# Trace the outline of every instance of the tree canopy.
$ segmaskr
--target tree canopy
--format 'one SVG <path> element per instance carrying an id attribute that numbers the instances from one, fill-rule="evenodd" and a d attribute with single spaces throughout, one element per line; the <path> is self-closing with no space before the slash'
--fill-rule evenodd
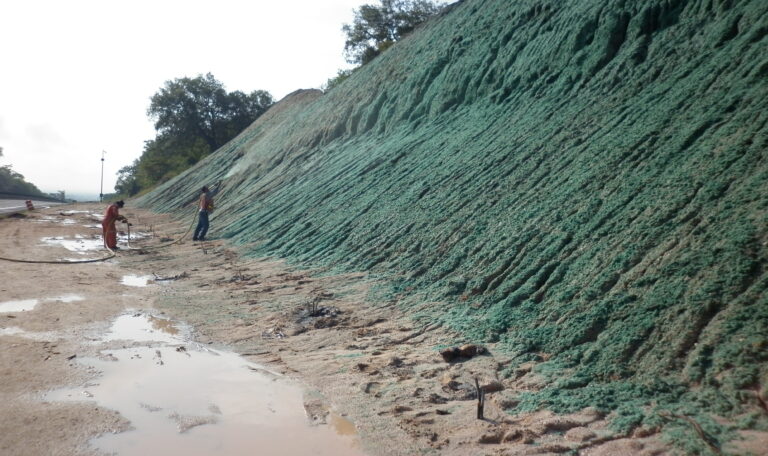
<path id="1" fill-rule="evenodd" d="M 272 97 L 267 91 L 257 90 L 248 95 L 240 91 L 227 92 L 221 82 L 217 81 L 211 73 L 200 75 L 193 79 L 188 77 L 167 81 L 162 89 L 151 97 L 151 103 L 147 113 L 155 122 L 155 128 L 159 134 L 173 136 L 192 135 L 204 140 L 214 151 L 249 125 L 273 103 Z"/>
<path id="2" fill-rule="evenodd" d="M 25 181 L 24 176 L 14 171 L 13 170 L 11 165 L 0 166 L 0 193 L 17 194 L 31 196 L 45 196 L 34 184 Z M 0 146 L 0 157 L 3 157 L 3 148 Z"/>
<path id="3" fill-rule="evenodd" d="M 14 171 L 10 165 L 0 166 L 0 193 L 15 194 L 29 196 L 47 196 L 42 192 L 33 184 L 25 181 L 24 176 Z"/>
<path id="4" fill-rule="evenodd" d="M 275 102 L 267 91 L 259 90 L 246 94 L 240 91 L 227 92 L 222 84 L 211 73 L 193 78 L 186 77 L 164 82 L 164 86 L 151 97 L 147 114 L 153 121 L 157 134 L 154 139 L 146 141 L 142 155 L 132 164 L 119 169 L 115 190 L 121 194 L 132 195 L 173 177 L 223 145 L 242 131 L 269 108 Z"/>
<path id="5" fill-rule="evenodd" d="M 354 18 L 352 24 L 344 24 L 342 28 L 347 37 L 344 50 L 346 59 L 349 63 L 360 64 L 365 64 L 372 60 L 394 43 L 410 32 L 418 25 L 441 10 L 442 6 L 430 0 L 379 0 L 380 5 L 364 4 L 354 11 Z"/>

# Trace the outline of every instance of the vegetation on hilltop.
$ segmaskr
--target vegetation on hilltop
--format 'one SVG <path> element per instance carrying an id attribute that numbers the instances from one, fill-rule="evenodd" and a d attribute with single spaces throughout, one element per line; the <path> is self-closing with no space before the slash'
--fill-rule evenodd
<path id="1" fill-rule="evenodd" d="M 364 4 L 354 11 L 354 17 L 351 24 L 344 24 L 342 29 L 346 36 L 344 53 L 348 63 L 357 64 L 355 68 L 339 70 L 336 76 L 329 78 L 322 88 L 326 92 L 332 89 L 348 78 L 357 68 L 370 62 L 397 41 L 413 31 L 417 26 L 444 9 L 444 5 L 430 0 L 379 0 L 379 4 Z"/>
<path id="2" fill-rule="evenodd" d="M 430 0 L 379 0 L 380 4 L 364 4 L 354 11 L 354 18 L 352 24 L 344 24 L 342 28 L 347 37 L 344 50 L 347 62 L 357 64 L 365 64 L 369 62 L 388 48 L 395 42 L 414 30 L 417 26 L 440 11 L 441 6 Z"/>
<path id="3" fill-rule="evenodd" d="M 119 169 L 115 189 L 119 194 L 134 195 L 157 184 L 165 181 L 183 171 L 223 145 L 242 131 L 269 108 L 275 102 L 267 91 L 259 90 L 246 94 L 240 91 L 227 92 L 222 84 L 209 73 L 192 78 L 184 77 L 168 81 L 151 99 L 148 115 L 155 120 L 156 138 L 145 142 L 144 152 L 133 164 Z"/>

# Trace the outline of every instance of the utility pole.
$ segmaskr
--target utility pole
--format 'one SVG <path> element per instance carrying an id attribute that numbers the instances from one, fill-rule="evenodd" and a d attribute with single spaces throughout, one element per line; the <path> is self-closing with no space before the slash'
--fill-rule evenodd
<path id="1" fill-rule="evenodd" d="M 100 197 L 100 202 L 103 202 L 103 180 L 104 160 L 104 155 L 107 153 L 104 151 L 102 151 L 101 164 L 101 176 Z"/>

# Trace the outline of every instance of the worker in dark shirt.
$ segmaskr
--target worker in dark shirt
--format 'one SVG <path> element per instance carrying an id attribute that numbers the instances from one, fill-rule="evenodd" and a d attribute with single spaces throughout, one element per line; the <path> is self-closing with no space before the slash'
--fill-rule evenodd
<path id="1" fill-rule="evenodd" d="M 200 196 L 198 202 L 199 217 L 197 226 L 194 232 L 193 239 L 195 241 L 204 241 L 209 228 L 209 214 L 213 211 L 214 207 L 213 197 L 216 192 L 211 192 L 207 186 L 202 187 Z"/>

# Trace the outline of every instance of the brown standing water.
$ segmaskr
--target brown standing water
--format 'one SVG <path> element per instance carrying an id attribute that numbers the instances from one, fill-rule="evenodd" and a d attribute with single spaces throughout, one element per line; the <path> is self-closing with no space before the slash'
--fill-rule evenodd
<path id="1" fill-rule="evenodd" d="M 98 343 L 118 349 L 102 349 L 100 358 L 82 358 L 77 361 L 100 373 L 96 379 L 80 388 L 53 391 L 44 398 L 49 401 L 92 401 L 100 406 L 117 411 L 131 422 L 133 430 L 99 437 L 91 442 L 93 446 L 108 453 L 143 456 L 148 454 L 217 455 L 265 454 L 274 455 L 361 455 L 354 425 L 343 417 L 331 414 L 328 425 L 311 426 L 303 406 L 303 391 L 298 384 L 257 364 L 252 363 L 233 353 L 214 349 L 192 342 L 185 338 L 186 329 L 166 319 L 139 313 L 124 315 L 116 319 L 109 333 Z"/>

